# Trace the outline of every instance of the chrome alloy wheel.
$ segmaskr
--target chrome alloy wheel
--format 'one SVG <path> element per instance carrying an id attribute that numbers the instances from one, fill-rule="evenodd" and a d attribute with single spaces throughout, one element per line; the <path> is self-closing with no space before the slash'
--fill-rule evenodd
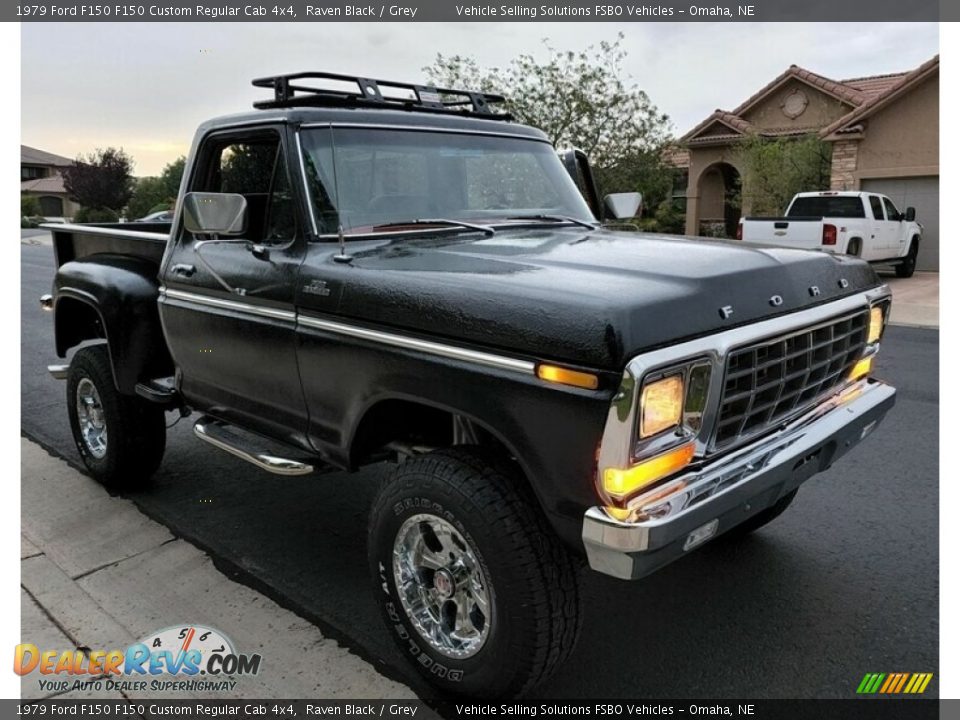
<path id="1" fill-rule="evenodd" d="M 94 458 L 101 459 L 107 454 L 107 429 L 100 397 L 96 387 L 89 378 L 84 377 L 77 385 L 76 394 L 76 407 L 81 436 L 86 448 Z"/>
<path id="2" fill-rule="evenodd" d="M 393 558 L 393 573 L 401 603 L 414 627 L 423 639 L 444 656 L 461 659 L 471 657 L 481 649 L 488 637 L 493 620 L 489 586 L 474 550 L 450 523 L 432 514 L 417 514 L 407 519 L 400 528 L 394 541 Z"/>

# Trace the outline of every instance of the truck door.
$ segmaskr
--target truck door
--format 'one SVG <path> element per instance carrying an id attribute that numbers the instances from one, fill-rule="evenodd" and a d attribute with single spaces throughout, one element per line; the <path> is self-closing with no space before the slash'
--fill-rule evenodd
<path id="1" fill-rule="evenodd" d="M 200 141 L 185 191 L 237 193 L 246 197 L 248 210 L 246 231 L 239 237 L 222 238 L 203 245 L 180 225 L 162 271 L 161 317 L 173 357 L 182 374 L 180 389 L 189 403 L 224 420 L 304 446 L 307 415 L 296 361 L 294 293 L 296 277 L 305 252 L 306 238 L 300 225 L 292 185 L 284 126 L 211 132 Z"/>
<path id="2" fill-rule="evenodd" d="M 861 258 L 868 261 L 873 261 L 886 257 L 886 239 L 885 235 L 887 231 L 883 205 L 880 196 L 874 195 L 868 195 L 869 212 L 866 221 L 866 230 L 861 254 Z"/>
<path id="3" fill-rule="evenodd" d="M 885 224 L 886 233 L 885 237 L 884 254 L 883 258 L 892 258 L 901 255 L 901 243 L 904 238 L 905 225 L 900 218 L 900 214 L 898 210 L 889 198 L 883 196 L 883 202 L 887 217 Z"/>

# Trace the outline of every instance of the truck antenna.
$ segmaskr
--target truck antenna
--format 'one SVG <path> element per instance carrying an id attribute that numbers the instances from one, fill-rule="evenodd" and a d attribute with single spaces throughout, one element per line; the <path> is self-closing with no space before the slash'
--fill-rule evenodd
<path id="1" fill-rule="evenodd" d="M 345 240 L 342 222 L 338 226 L 338 235 L 339 253 L 333 256 L 334 261 L 340 263 L 348 263 L 352 261 L 353 256 L 346 254 L 345 247 Z"/>
<path id="2" fill-rule="evenodd" d="M 342 220 L 339 209 L 340 205 L 336 147 L 331 126 L 330 131 L 331 152 L 333 163 L 333 173 L 334 189 L 338 210 L 338 237 L 339 251 L 337 255 L 333 256 L 333 260 L 338 263 L 350 263 L 354 257 L 347 254 L 345 248 L 345 240 Z"/>

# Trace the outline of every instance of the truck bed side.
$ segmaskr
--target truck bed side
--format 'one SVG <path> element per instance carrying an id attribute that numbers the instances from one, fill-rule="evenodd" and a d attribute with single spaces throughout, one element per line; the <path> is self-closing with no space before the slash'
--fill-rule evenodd
<path id="1" fill-rule="evenodd" d="M 43 226 L 52 231 L 56 261 L 58 267 L 69 261 L 96 254 L 105 253 L 138 257 L 155 262 L 158 267 L 169 237 L 170 224 L 138 223 L 116 223 L 114 224 L 93 224 L 89 225 L 55 224 Z"/>
<path id="2" fill-rule="evenodd" d="M 157 305 L 159 290 L 158 270 L 168 236 L 161 231 L 169 226 L 144 224 L 144 228 L 127 224 L 112 225 L 51 225 L 58 268 L 54 281 L 53 294 L 57 356 L 65 357 L 69 350 L 85 341 L 107 340 L 115 383 L 121 392 L 132 395 L 138 382 L 173 374 L 173 364 L 162 332 Z"/>

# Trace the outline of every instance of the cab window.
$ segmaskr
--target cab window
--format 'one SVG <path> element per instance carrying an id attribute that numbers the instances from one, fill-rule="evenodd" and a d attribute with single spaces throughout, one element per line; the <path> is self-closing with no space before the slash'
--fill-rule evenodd
<path id="1" fill-rule="evenodd" d="M 875 195 L 871 195 L 869 198 L 873 218 L 879 220 L 884 220 L 884 213 L 881 199 Z"/>
<path id="2" fill-rule="evenodd" d="M 209 192 L 234 193 L 243 195 L 247 199 L 248 213 L 247 231 L 241 237 L 256 243 L 285 244 L 296 236 L 296 217 L 283 145 L 275 132 L 239 139 L 211 139 L 204 155 L 205 168 L 192 189 Z"/>
<path id="3" fill-rule="evenodd" d="M 887 216 L 887 221 L 899 221 L 899 212 L 891 201 L 887 198 L 883 198 L 883 202 L 886 210 Z"/>

